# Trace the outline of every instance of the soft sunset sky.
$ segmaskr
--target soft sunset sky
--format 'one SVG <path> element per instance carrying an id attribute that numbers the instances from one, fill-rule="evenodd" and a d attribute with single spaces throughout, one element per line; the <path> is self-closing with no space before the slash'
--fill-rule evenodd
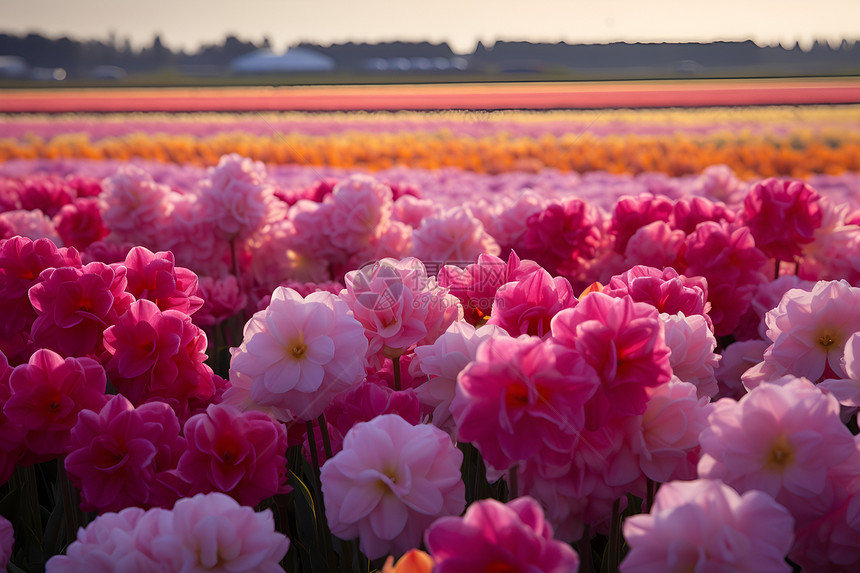
<path id="1" fill-rule="evenodd" d="M 229 33 L 257 42 L 267 35 L 275 48 L 281 50 L 300 41 L 327 43 L 353 41 L 428 40 L 434 42 L 446 41 L 458 52 L 471 52 L 479 39 L 490 44 L 497 39 L 594 43 L 614 41 L 698 41 L 751 39 L 761 44 L 783 43 L 807 45 L 816 39 L 837 42 L 844 38 L 860 41 L 860 0 L 122 0 L 0 0 L 0 32 L 15 33 L 37 32 L 52 36 L 68 35 L 80 39 L 106 39 L 112 31 L 119 41 L 129 37 L 135 47 L 149 45 L 157 32 L 168 47 L 194 50 L 202 43 L 218 43 Z"/>

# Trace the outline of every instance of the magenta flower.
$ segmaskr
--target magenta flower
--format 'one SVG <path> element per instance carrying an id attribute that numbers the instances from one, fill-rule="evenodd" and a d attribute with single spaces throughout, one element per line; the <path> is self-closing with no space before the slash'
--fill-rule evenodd
<path id="1" fill-rule="evenodd" d="M 29 290 L 30 301 L 39 315 L 33 324 L 31 332 L 34 342 L 42 347 L 49 348 L 67 356 L 81 356 L 98 353 L 101 349 L 102 335 L 105 329 L 116 322 L 119 316 L 126 312 L 134 298 L 126 291 L 125 267 L 112 268 L 100 262 L 92 262 L 81 268 L 67 267 L 48 269 L 41 275 L 43 280 Z"/>
<path id="2" fill-rule="evenodd" d="M 543 211 L 530 215 L 527 220 L 527 229 L 523 238 L 524 246 L 524 255 L 536 262 L 553 274 L 572 275 L 581 264 L 594 256 L 600 241 L 601 216 L 597 209 L 578 198 L 573 197 L 549 205 Z"/>
<path id="3" fill-rule="evenodd" d="M 627 242 L 624 253 L 624 261 L 627 266 L 640 265 L 646 265 L 659 268 L 668 267 L 675 265 L 684 245 L 686 236 L 683 231 L 672 229 L 665 221 L 654 221 L 637 229 Z"/>
<path id="4" fill-rule="evenodd" d="M 828 484 L 828 470 L 856 453 L 854 438 L 839 418 L 839 405 L 834 397 L 823 393 L 806 379 L 787 377 L 778 383 L 761 384 L 737 402 L 727 399 L 719 400 L 709 418 L 709 425 L 700 436 L 702 452 L 698 467 L 700 477 L 719 479 L 741 492 L 757 489 L 767 493 L 787 507 L 798 506 L 797 499 L 803 499 L 802 505 L 816 503 L 815 498 L 823 494 Z"/>
<path id="5" fill-rule="evenodd" d="M 190 485 L 190 494 L 216 492 L 226 493 L 244 505 L 254 506 L 272 495 L 288 492 L 286 468 L 287 435 L 284 426 L 263 413 L 254 411 L 242 412 L 226 404 L 208 406 L 206 413 L 193 416 L 185 423 L 183 430 L 187 443 L 187 449 L 179 460 L 178 469 L 179 476 Z"/>
<path id="6" fill-rule="evenodd" d="M 175 266 L 174 256 L 170 251 L 154 253 L 143 247 L 138 246 L 133 248 L 128 254 L 123 264 L 126 268 L 127 291 L 137 299 L 147 299 L 153 302 L 162 310 L 177 310 L 189 315 L 193 314 L 203 305 L 203 300 L 198 294 L 198 279 L 195 273 L 185 268 Z"/>
<path id="7" fill-rule="evenodd" d="M 79 412 L 86 409 L 99 410 L 105 402 L 106 379 L 104 370 L 95 360 L 88 358 L 65 358 L 49 349 L 39 349 L 31 356 L 29 362 L 15 368 L 9 379 L 11 394 L 3 408 L 3 412 L 9 420 L 24 427 L 26 431 L 25 442 L 28 448 L 37 455 L 51 457 L 66 453 L 70 445 L 70 431 L 76 422 Z"/>
<path id="8" fill-rule="evenodd" d="M 741 223 L 749 227 L 757 245 L 768 257 L 780 260 L 791 261 L 802 254 L 803 246 L 814 241 L 814 231 L 822 225 L 822 212 L 819 205 L 820 195 L 809 185 L 801 181 L 788 181 L 771 178 L 756 183 L 749 191 L 744 202 L 744 209 L 740 217 Z"/>
<path id="9" fill-rule="evenodd" d="M 602 292 L 607 295 L 620 298 L 628 294 L 635 302 L 645 302 L 655 307 L 659 312 L 674 315 L 680 312 L 687 316 L 701 314 L 710 325 L 707 281 L 703 277 L 679 275 L 675 269 L 670 267 L 659 269 L 638 264 L 622 274 L 612 277 Z"/>
<path id="10" fill-rule="evenodd" d="M 564 573 L 578 571 L 579 557 L 569 544 L 554 539 L 552 526 L 545 521 L 543 510 L 535 500 L 529 497 L 521 497 L 504 504 L 493 499 L 480 500 L 470 505 L 463 517 L 444 517 L 435 521 L 425 535 L 427 546 L 435 562 L 434 572 L 439 573 L 459 573 L 517 571 L 527 571 L 531 573 Z"/>
<path id="11" fill-rule="evenodd" d="M 14 543 L 14 531 L 11 523 L 4 517 L 0 516 L 0 567 L 5 568 L 11 556 Z"/>
<path id="12" fill-rule="evenodd" d="M 490 317 L 486 324 L 496 325 L 515 337 L 524 334 L 541 337 L 549 336 L 551 320 L 562 310 L 575 307 L 578 301 L 574 295 L 570 282 L 564 277 L 552 277 L 545 269 L 539 268 L 519 280 L 504 284 L 496 292 Z"/>
<path id="13" fill-rule="evenodd" d="M 638 229 L 656 221 L 669 222 L 674 210 L 673 203 L 669 198 L 662 195 L 642 194 L 637 197 L 628 196 L 622 197 L 615 204 L 609 229 L 609 233 L 615 236 L 615 251 L 622 254 L 626 251 L 628 242 Z"/>
<path id="14" fill-rule="evenodd" d="M 465 488 L 459 471 L 463 456 L 444 432 L 431 425 L 412 425 L 395 414 L 387 414 L 355 425 L 344 438 L 343 450 L 325 463 L 321 471 L 321 481 L 328 522 L 332 533 L 342 539 L 358 538 L 361 551 L 371 560 L 390 554 L 400 554 L 420 544 L 425 531 L 436 518 L 460 514 L 465 506 Z"/>
<path id="15" fill-rule="evenodd" d="M 674 205 L 670 221 L 672 228 L 683 231 L 685 235 L 692 233 L 699 223 L 707 221 L 721 221 L 734 222 L 735 218 L 734 212 L 726 207 L 726 205 L 720 202 L 715 203 L 706 197 L 694 196 L 683 196 Z"/>
<path id="16" fill-rule="evenodd" d="M 238 281 L 233 274 L 218 278 L 208 277 L 199 277 L 199 294 L 203 300 L 203 304 L 193 317 L 195 324 L 202 326 L 213 326 L 221 323 L 231 317 L 237 315 L 240 311 L 248 306 L 248 295 L 241 288 Z"/>
<path id="17" fill-rule="evenodd" d="M 631 297 L 614 298 L 599 292 L 588 294 L 575 308 L 560 312 L 552 321 L 552 338 L 560 343 L 576 350 L 597 373 L 600 381 L 592 414 L 599 420 L 611 415 L 636 415 L 644 413 L 648 397 L 648 389 L 667 383 L 671 377 L 670 350 L 665 341 L 664 330 L 657 310 L 647 304 L 634 302 Z"/>
<path id="18" fill-rule="evenodd" d="M 80 198 L 69 204 L 63 206 L 53 219 L 56 229 L 64 245 L 81 250 L 85 249 L 90 245 L 105 238 L 110 232 L 102 220 L 101 211 L 104 205 L 102 201 L 96 198 Z"/>
<path id="19" fill-rule="evenodd" d="M 65 468 L 74 485 L 81 491 L 82 507 L 85 511 L 117 511 L 130 506 L 153 507 L 171 507 L 178 496 L 170 489 L 175 480 L 169 475 L 177 466 L 180 457 L 186 448 L 185 439 L 179 436 L 179 422 L 173 410 L 166 403 L 154 402 L 144 404 L 136 408 L 121 394 L 110 398 L 102 408 L 82 411 L 71 433 L 70 451 L 65 460 Z"/>
<path id="20" fill-rule="evenodd" d="M 133 302 L 128 311 L 104 332 L 104 346 L 107 351 L 105 367 L 112 384 L 134 404 L 139 405 L 151 399 L 171 400 L 179 416 L 183 417 L 187 414 L 188 402 L 192 399 L 206 400 L 214 397 L 215 389 L 212 370 L 205 364 L 207 343 L 205 335 L 201 329 L 193 324 L 191 318 L 177 310 L 162 311 L 151 301 L 144 299 Z"/>
<path id="21" fill-rule="evenodd" d="M 624 520 L 623 535 L 631 549 L 620 566 L 621 573 L 652 573 L 656 571 L 679 571 L 770 573 L 790 572 L 793 568 L 784 560 L 793 540 L 793 517 L 768 495 L 759 491 L 750 491 L 741 495 L 717 480 L 698 480 L 690 482 L 671 482 L 663 484 L 658 491 L 650 514 L 633 515 Z"/>
<path id="22" fill-rule="evenodd" d="M 28 296 L 29 289 L 44 278 L 41 274 L 45 269 L 65 266 L 81 268 L 81 258 L 75 249 L 59 248 L 47 238 L 34 241 L 21 237 L 14 237 L 0 242 L 0 315 L 4 316 L 0 323 L 0 348 L 11 360 L 23 352 L 28 344 L 30 329 L 37 316 Z M 23 357 L 24 362 L 29 355 Z"/>
<path id="23" fill-rule="evenodd" d="M 297 419 L 304 421 L 318 417 L 331 402 L 334 396 L 352 387 L 365 377 L 367 342 L 364 330 L 343 301 L 328 292 L 314 292 L 303 299 L 295 290 L 279 287 L 274 292 L 267 308 L 256 313 L 246 325 L 242 344 L 234 350 L 230 370 L 230 378 L 233 386 L 225 395 L 225 401 L 243 408 L 266 408 L 279 420 L 287 422 Z"/>
<path id="24" fill-rule="evenodd" d="M 494 255 L 486 254 L 479 255 L 476 263 L 462 268 L 452 265 L 446 265 L 438 272 L 438 282 L 440 286 L 448 288 L 450 293 L 458 298 L 464 310 L 464 319 L 470 324 L 477 326 L 484 323 L 491 313 L 493 300 L 499 287 L 509 282 L 518 281 L 541 268 L 534 261 L 522 260 L 512 251 L 508 257 L 507 263 Z"/>
<path id="25" fill-rule="evenodd" d="M 751 299 L 759 284 L 767 281 L 767 275 L 763 272 L 768 258 L 756 245 L 749 228 L 723 222 L 719 223 L 713 222 L 702 222 L 687 238 L 682 256 L 683 262 L 681 270 L 686 276 L 700 276 L 706 278 L 708 289 L 708 301 L 712 304 L 709 313 L 714 325 L 715 336 L 724 336 L 732 333 L 749 307 Z"/>
<path id="26" fill-rule="evenodd" d="M 172 571 L 233 573 L 243 571 L 259 573 L 279 573 L 283 571 L 279 563 L 287 553 L 290 543 L 287 537 L 276 531 L 272 512 L 268 509 L 257 513 L 250 507 L 242 506 L 228 496 L 218 493 L 212 493 L 207 495 L 200 494 L 178 501 L 171 512 L 166 514 L 160 523 L 141 523 L 138 527 L 140 536 L 150 540 L 153 554 Z"/>
<path id="27" fill-rule="evenodd" d="M 518 338 L 494 337 L 487 340 L 478 348 L 475 359 L 459 374 L 455 397 L 450 406 L 460 440 L 474 443 L 490 467 L 502 471 L 521 460 L 536 459 L 545 464 L 563 466 L 569 459 L 577 437 L 585 422 L 584 404 L 596 391 L 597 379 L 594 371 L 581 356 L 555 343 L 524 335 Z"/>

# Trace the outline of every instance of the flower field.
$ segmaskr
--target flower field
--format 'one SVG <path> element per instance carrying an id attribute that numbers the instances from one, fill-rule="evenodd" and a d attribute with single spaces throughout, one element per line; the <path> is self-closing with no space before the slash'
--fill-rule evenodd
<path id="1" fill-rule="evenodd" d="M 858 571 L 860 565 L 860 232 L 860 105 L 567 111 L 98 114 L 11 114 L 0 116 L 0 558 L 11 571 L 456 572 Z"/>

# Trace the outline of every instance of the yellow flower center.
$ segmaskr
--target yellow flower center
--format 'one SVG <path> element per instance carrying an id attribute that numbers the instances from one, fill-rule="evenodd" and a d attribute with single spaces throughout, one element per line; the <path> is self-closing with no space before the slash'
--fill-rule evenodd
<path id="1" fill-rule="evenodd" d="M 775 471 L 782 471 L 791 466 L 795 460 L 795 453 L 793 447 L 784 435 L 779 435 L 773 443 L 769 452 L 766 462 L 766 467 Z"/>
<path id="2" fill-rule="evenodd" d="M 818 343 L 825 348 L 829 347 L 835 343 L 833 336 L 828 332 L 823 333 L 818 339 Z"/>

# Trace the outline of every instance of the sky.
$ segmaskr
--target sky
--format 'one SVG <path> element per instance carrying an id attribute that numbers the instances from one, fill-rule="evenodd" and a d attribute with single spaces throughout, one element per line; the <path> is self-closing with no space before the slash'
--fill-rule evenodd
<path id="1" fill-rule="evenodd" d="M 740 40 L 752 39 L 758 43 L 809 46 L 815 39 L 837 43 L 843 39 L 860 40 L 860 0 L 114 0 L 0 0 L 0 32 L 19 34 L 33 32 L 55 37 L 66 35 L 73 38 L 107 40 L 112 32 L 120 42 L 128 37 L 136 48 L 151 44 L 156 33 L 169 48 L 195 51 L 202 43 L 220 43 L 228 33 L 245 40 L 257 42 L 268 36 L 274 49 L 281 50 L 302 41 L 324 44 L 352 41 L 380 42 L 394 40 L 448 42 L 455 52 L 470 53 L 478 40 L 490 45 L 497 40 L 520 40 L 579 43 Z"/>

